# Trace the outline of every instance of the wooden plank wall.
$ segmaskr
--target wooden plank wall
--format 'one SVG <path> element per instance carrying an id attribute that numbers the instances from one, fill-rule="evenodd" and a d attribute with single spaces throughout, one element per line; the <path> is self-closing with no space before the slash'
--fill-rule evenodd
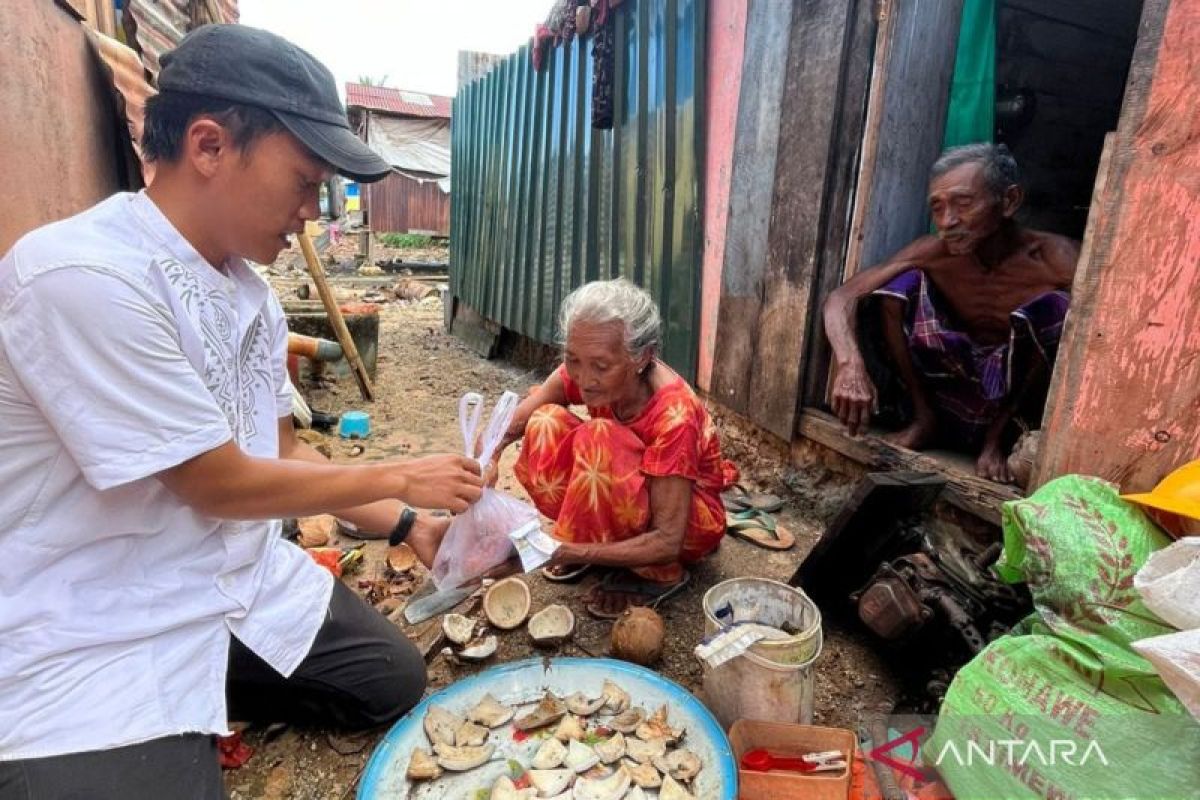
<path id="1" fill-rule="evenodd" d="M 1059 353 L 1058 366 L 1043 428 L 1043 445 L 1034 479 L 1038 484 L 1061 474 L 1083 472 L 1118 482 L 1126 492 L 1146 490 L 1171 469 L 1200 455 L 1200 241 L 1200 83 L 1200 3 L 1193 0 L 1146 0 L 1136 51 L 1103 197 L 1096 198 L 1087 263 L 1081 263 L 1071 315 Z"/>
<path id="2" fill-rule="evenodd" d="M 831 210 L 842 208 L 833 195 L 846 191 L 848 163 L 838 146 L 850 64 L 865 65 L 865 57 L 854 58 L 855 47 L 869 47 L 870 36 L 855 38 L 870 23 L 871 3 L 866 0 L 807 0 L 788 4 L 763 1 L 751 3 L 745 52 L 756 56 L 744 71 L 734 154 L 750 156 L 744 164 L 735 159 L 730 233 L 727 237 L 712 393 L 720 401 L 786 441 L 794 435 L 802 399 L 802 371 L 814 295 L 827 242 Z M 786 59 L 780 65 L 780 32 L 786 32 Z M 768 204 L 764 195 L 765 186 L 771 186 Z M 786 25 L 783 8 L 790 7 Z M 782 66 L 782 95 L 778 93 Z"/>
<path id="3" fill-rule="evenodd" d="M 962 0 L 927 2 L 920 0 L 884 0 L 884 12 L 868 111 L 868 132 L 864 146 L 845 277 L 878 263 L 928 230 L 927 193 L 929 168 L 940 154 L 962 11 Z"/>
<path id="4" fill-rule="evenodd" d="M 839 117 L 834 137 L 823 242 L 819 256 L 820 264 L 813 286 L 808 323 L 807 351 L 804 357 L 803 406 L 819 406 L 825 402 L 831 362 L 831 352 L 825 336 L 821 308 L 830 293 L 842 283 L 849 249 L 849 234 L 861 148 L 865 134 L 866 112 L 877 23 L 874 3 L 860 1 L 854 14 L 844 64 Z"/>
<path id="5" fill-rule="evenodd" d="M 1021 167 L 1026 199 L 1020 218 L 1027 225 L 1079 238 L 1084 229 L 1097 165 L 1106 133 L 1116 129 L 1137 31 L 1141 0 L 1107 0 L 1103 4 L 1084 0 L 1057 0 L 1053 4 L 1032 0 L 1003 0 L 998 7 L 996 84 L 1033 93 L 1036 109 L 1026 124 L 1007 127 L 1001 120 L 999 139 L 1009 146 Z"/>
<path id="6" fill-rule="evenodd" d="M 361 186 L 360 191 L 364 191 L 364 205 L 372 230 L 376 233 L 399 232 L 429 232 L 448 237 L 450 230 L 450 196 L 439 188 L 436 176 L 411 177 L 405 174 L 394 172 L 381 181 Z"/>
<path id="7" fill-rule="evenodd" d="M 755 321 L 763 293 L 772 193 L 779 137 L 779 115 L 783 92 L 793 2 L 750 1 L 746 19 L 745 53 L 734 139 L 730 186 L 730 198 L 710 394 L 723 404 L 749 417 L 750 371 L 757 347 Z"/>

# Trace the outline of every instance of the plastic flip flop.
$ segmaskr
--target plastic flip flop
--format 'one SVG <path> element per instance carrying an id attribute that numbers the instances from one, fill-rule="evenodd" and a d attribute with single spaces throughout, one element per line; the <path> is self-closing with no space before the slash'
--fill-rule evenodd
<path id="1" fill-rule="evenodd" d="M 641 579 L 631 574 L 609 573 L 593 588 L 616 594 L 630 595 L 634 597 L 622 611 L 612 613 L 600 608 L 596 602 L 590 599 L 583 604 L 590 615 L 597 619 L 616 620 L 626 608 L 637 606 L 656 608 L 661 604 L 686 588 L 690 581 L 691 576 L 689 572 L 685 571 L 679 581 L 669 585 L 664 585 Z M 649 602 L 638 602 L 644 598 Z"/>
<path id="2" fill-rule="evenodd" d="M 784 504 L 781 498 L 773 494 L 749 492 L 744 486 L 738 484 L 720 495 L 726 507 L 729 511 L 738 511 L 755 510 L 772 514 L 781 511 Z"/>
<path id="3" fill-rule="evenodd" d="M 570 583 L 578 580 L 588 573 L 592 568 L 592 564 L 581 564 L 577 565 L 572 565 L 564 571 L 558 571 L 549 567 L 545 567 L 540 570 L 543 578 L 548 581 L 558 583 Z"/>
<path id="4" fill-rule="evenodd" d="M 788 550 L 795 544 L 795 536 L 779 525 L 770 514 L 754 509 L 746 510 L 726 514 L 727 525 L 726 530 L 728 534 L 764 548 L 774 550 Z"/>

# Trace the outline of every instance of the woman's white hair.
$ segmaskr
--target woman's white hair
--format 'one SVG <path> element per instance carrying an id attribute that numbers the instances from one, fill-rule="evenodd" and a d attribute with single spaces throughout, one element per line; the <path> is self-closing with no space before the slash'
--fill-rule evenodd
<path id="1" fill-rule="evenodd" d="M 565 345 L 566 339 L 573 325 L 581 321 L 595 323 L 622 322 L 624 329 L 624 342 L 626 350 L 632 358 L 637 359 L 649 352 L 658 353 L 661 342 L 661 319 L 656 303 L 647 291 L 622 278 L 613 280 L 589 282 L 571 293 L 563 300 L 559 316 L 560 343 Z"/>

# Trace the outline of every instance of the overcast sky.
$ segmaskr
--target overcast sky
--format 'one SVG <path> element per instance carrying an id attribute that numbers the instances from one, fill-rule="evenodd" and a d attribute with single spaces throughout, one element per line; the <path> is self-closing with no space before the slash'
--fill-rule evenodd
<path id="1" fill-rule="evenodd" d="M 453 96 L 456 88 L 457 53 L 460 49 L 509 54 L 528 40 L 536 23 L 543 21 L 553 0 L 336 0 L 240 0 L 241 23 L 277 32 L 310 52 L 332 69 L 342 93 L 344 83 L 366 75 L 378 79 L 387 76 L 387 86 Z"/>

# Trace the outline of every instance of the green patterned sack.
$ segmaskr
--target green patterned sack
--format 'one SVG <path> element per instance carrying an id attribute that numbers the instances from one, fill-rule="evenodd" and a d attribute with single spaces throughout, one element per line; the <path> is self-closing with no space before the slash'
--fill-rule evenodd
<path id="1" fill-rule="evenodd" d="M 1097 479 L 1069 475 L 1046 485 L 1028 499 L 1007 504 L 1003 513 L 1005 551 L 996 571 L 1008 582 L 1027 582 L 1036 610 L 1010 634 L 996 641 L 958 672 L 947 694 L 936 729 L 922 751 L 924 762 L 935 766 L 956 798 L 963 800 L 1012 800 L 1016 798 L 1200 798 L 1200 728 L 1145 660 L 1130 648 L 1131 642 L 1173 630 L 1144 607 L 1132 580 L 1149 555 L 1169 542 L 1159 529 L 1137 508 L 1121 500 L 1113 486 Z"/>

